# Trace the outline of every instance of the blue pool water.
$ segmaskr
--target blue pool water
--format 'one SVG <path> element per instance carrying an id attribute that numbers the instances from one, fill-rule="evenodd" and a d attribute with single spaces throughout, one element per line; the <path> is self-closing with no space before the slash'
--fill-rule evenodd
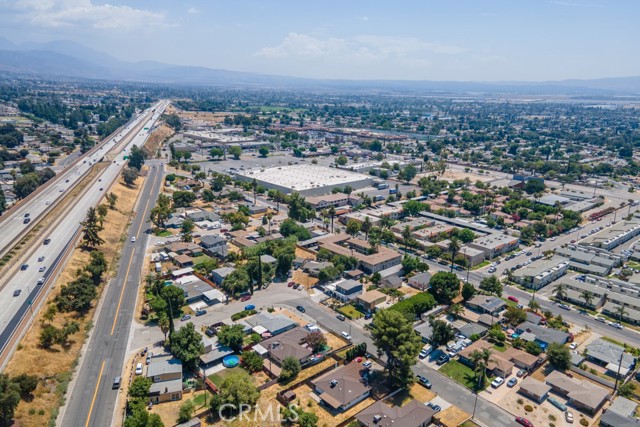
<path id="1" fill-rule="evenodd" d="M 227 368 L 231 368 L 235 367 L 239 365 L 240 361 L 239 357 L 236 355 L 230 355 L 223 358 L 223 366 Z"/>

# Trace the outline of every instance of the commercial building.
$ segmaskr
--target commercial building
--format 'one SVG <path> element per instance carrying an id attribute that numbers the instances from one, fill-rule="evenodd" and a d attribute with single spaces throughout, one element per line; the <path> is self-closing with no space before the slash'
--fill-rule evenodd
<path id="1" fill-rule="evenodd" d="M 319 248 L 324 248 L 332 253 L 349 257 L 353 256 L 358 260 L 359 268 L 368 274 L 372 274 L 400 264 L 403 256 L 399 253 L 383 246 L 377 246 L 377 252 L 371 253 L 371 247 L 369 243 L 363 240 L 351 237 L 345 234 L 332 235 L 317 241 Z"/>
<path id="2" fill-rule="evenodd" d="M 513 280 L 518 283 L 528 288 L 538 290 L 561 277 L 566 273 L 569 267 L 569 261 L 565 258 L 558 256 L 554 256 L 550 259 L 543 259 L 536 261 L 529 265 L 517 270 L 513 274 Z"/>
<path id="3" fill-rule="evenodd" d="M 348 205 L 349 200 L 349 196 L 346 194 L 338 192 L 339 193 L 330 194 L 319 196 L 311 197 L 307 197 L 306 200 L 314 209 L 319 210 L 325 209 L 331 207 L 335 208 Z"/>
<path id="4" fill-rule="evenodd" d="M 486 259 L 492 259 L 505 253 L 514 250 L 518 248 L 519 242 L 517 238 L 509 235 L 503 234 L 493 233 L 488 235 L 479 237 L 467 245 L 468 246 L 483 251 Z"/>
<path id="5" fill-rule="evenodd" d="M 580 244 L 610 250 L 632 239 L 640 234 L 640 222 L 636 216 L 630 221 L 621 221 L 583 240 Z"/>
<path id="6" fill-rule="evenodd" d="M 308 165 L 295 165 L 281 166 L 265 169 L 257 170 L 241 171 L 236 174 L 236 179 L 247 181 L 255 180 L 261 185 L 268 189 L 275 189 L 287 194 L 296 192 L 306 196 L 317 196 L 330 193 L 333 188 L 344 188 L 347 184 L 356 190 L 370 185 L 373 181 L 372 177 L 337 168 L 333 168 L 315 165 Z"/>

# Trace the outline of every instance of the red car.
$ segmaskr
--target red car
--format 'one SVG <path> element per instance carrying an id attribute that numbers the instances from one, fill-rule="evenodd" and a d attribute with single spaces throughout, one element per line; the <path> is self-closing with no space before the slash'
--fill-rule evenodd
<path id="1" fill-rule="evenodd" d="M 296 283 L 294 282 L 289 282 L 287 286 L 290 287 L 291 287 Z"/>
<path id="2" fill-rule="evenodd" d="M 522 417 L 516 417 L 515 421 L 520 424 L 526 427 L 533 427 L 533 423 L 527 419 Z"/>
<path id="3" fill-rule="evenodd" d="M 251 296 L 249 295 L 242 297 L 240 301 L 243 302 L 245 302 L 251 299 Z"/>
<path id="4" fill-rule="evenodd" d="M 517 298 L 513 296 L 508 296 L 508 300 L 518 303 L 519 302 L 518 298 Z"/>

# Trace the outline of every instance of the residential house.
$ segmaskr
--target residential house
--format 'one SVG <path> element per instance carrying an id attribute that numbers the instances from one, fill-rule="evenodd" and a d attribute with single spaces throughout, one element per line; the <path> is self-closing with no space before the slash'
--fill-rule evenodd
<path id="1" fill-rule="evenodd" d="M 497 297 L 479 294 L 474 296 L 468 301 L 466 302 L 466 306 L 471 309 L 481 314 L 489 314 L 495 316 L 499 316 L 501 312 L 505 309 L 506 305 L 504 301 Z"/>
<path id="2" fill-rule="evenodd" d="M 382 401 L 379 401 L 359 412 L 355 417 L 362 427 L 426 427 L 431 424 L 435 411 L 421 402 L 414 399 L 401 406 L 390 406 Z"/>
<path id="3" fill-rule="evenodd" d="M 626 376 L 629 371 L 634 367 L 636 360 L 630 353 L 626 353 L 624 347 L 612 343 L 601 339 L 597 339 L 586 346 L 586 356 L 588 360 L 604 367 L 615 375 L 619 370 L 621 375 Z"/>
<path id="4" fill-rule="evenodd" d="M 458 333 L 466 338 L 469 338 L 474 335 L 484 336 L 488 330 L 488 328 L 484 326 L 477 323 L 468 323 L 458 329 Z"/>
<path id="5" fill-rule="evenodd" d="M 420 336 L 423 343 L 429 343 L 431 339 L 433 334 L 433 330 L 430 323 L 428 321 L 414 327 L 415 332 Z"/>
<path id="6" fill-rule="evenodd" d="M 520 338 L 526 341 L 532 341 L 537 343 L 544 350 L 552 343 L 564 344 L 571 340 L 573 336 L 569 333 L 549 328 L 531 323 L 526 321 L 516 327 L 516 334 L 518 334 Z"/>
<path id="7" fill-rule="evenodd" d="M 361 294 L 363 290 L 363 284 L 357 281 L 348 279 L 343 279 L 339 281 L 325 286 L 325 291 L 331 296 L 344 302 L 354 300 L 357 296 Z"/>
<path id="8" fill-rule="evenodd" d="M 204 249 L 205 253 L 210 256 L 215 256 L 223 259 L 227 257 L 228 252 L 227 241 L 222 237 L 218 235 L 205 235 L 200 238 L 200 244 Z"/>
<path id="9" fill-rule="evenodd" d="M 402 285 L 402 278 L 396 274 L 391 275 L 383 278 L 380 283 L 382 287 L 393 289 L 399 289 Z"/>
<path id="10" fill-rule="evenodd" d="M 175 255 L 172 260 L 174 264 L 182 268 L 190 267 L 194 265 L 193 258 L 188 255 Z"/>
<path id="11" fill-rule="evenodd" d="M 350 408 L 369 397 L 371 391 L 371 387 L 368 383 L 363 375 L 367 372 L 358 361 L 355 360 L 350 363 L 342 366 L 323 375 L 311 381 L 312 386 L 314 391 L 326 405 L 338 411 L 344 411 Z"/>
<path id="12" fill-rule="evenodd" d="M 152 382 L 149 392 L 149 400 L 155 404 L 170 401 L 181 400 L 182 396 L 182 362 L 170 355 L 152 356 L 148 365 L 146 375 Z"/>
<path id="13" fill-rule="evenodd" d="M 577 271 L 594 274 L 602 276 L 606 276 L 610 274 L 612 269 L 622 264 L 623 260 L 621 256 L 607 251 L 586 246 L 576 245 L 570 245 L 566 247 L 556 248 L 555 252 L 556 254 L 569 259 L 570 268 Z"/>
<path id="14" fill-rule="evenodd" d="M 431 274 L 427 272 L 423 272 L 416 275 L 408 279 L 408 284 L 412 287 L 421 291 L 425 291 L 429 289 L 429 282 L 431 278 Z"/>
<path id="15" fill-rule="evenodd" d="M 552 388 L 548 385 L 531 377 L 525 377 L 520 383 L 518 392 L 537 403 L 540 403 L 547 398 L 548 394 L 551 389 Z"/>
<path id="16" fill-rule="evenodd" d="M 403 256 L 399 253 L 383 246 L 379 246 L 376 252 L 370 254 L 371 248 L 369 242 L 354 238 L 344 234 L 338 235 L 332 235 L 319 240 L 317 243 L 320 248 L 324 248 L 332 253 L 349 257 L 353 256 L 358 260 L 359 268 L 368 274 L 372 274 L 400 264 Z"/>
<path id="17" fill-rule="evenodd" d="M 356 297 L 356 304 L 363 308 L 366 311 L 370 312 L 374 312 L 377 305 L 384 303 L 387 299 L 387 295 L 377 290 L 373 290 L 362 293 Z"/>
<path id="18" fill-rule="evenodd" d="M 563 279 L 562 283 L 565 287 L 565 291 L 562 299 L 578 305 L 584 306 L 586 302 L 583 296 L 587 292 L 593 297 L 590 303 L 587 307 L 594 310 L 603 306 L 606 300 L 607 293 L 607 289 L 599 286 L 594 286 L 594 284 L 572 279 Z"/>
<path id="19" fill-rule="evenodd" d="M 201 422 L 199 418 L 195 417 L 183 423 L 178 424 L 174 427 L 200 427 L 202 426 Z"/>
<path id="20" fill-rule="evenodd" d="M 487 372 L 489 372 L 496 376 L 499 376 L 505 378 L 511 375 L 513 371 L 514 364 L 510 361 L 502 357 L 501 353 L 492 352 L 491 357 L 487 366 Z M 484 340 L 478 340 L 462 350 L 458 354 L 458 361 L 472 368 L 474 367 L 473 363 L 470 357 L 475 350 L 490 349 L 493 345 Z"/>
<path id="21" fill-rule="evenodd" d="M 287 316 L 281 314 L 267 313 L 260 313 L 246 319 L 246 321 L 253 329 L 253 331 L 261 335 L 266 332 L 270 333 L 273 337 L 296 327 L 298 324 Z"/>
<path id="22" fill-rule="evenodd" d="M 633 400 L 620 396 L 619 395 L 607 409 L 607 412 L 613 412 L 625 417 L 633 417 L 636 412 L 638 407 L 638 403 Z"/>
<path id="23" fill-rule="evenodd" d="M 640 420 L 632 416 L 628 417 L 623 416 L 614 412 L 608 410 L 604 413 L 603 413 L 600 419 L 600 427 L 640 427 Z"/>
<path id="24" fill-rule="evenodd" d="M 346 206 L 349 202 L 349 196 L 346 194 L 338 192 L 339 193 L 335 193 L 321 196 L 309 197 L 306 198 L 306 202 L 310 204 L 315 210 L 319 210 L 326 209 L 330 207 L 338 208 L 336 207 Z"/>
<path id="25" fill-rule="evenodd" d="M 221 286 L 224 281 L 231 273 L 235 271 L 235 268 L 231 267 L 222 267 L 211 271 L 211 278 L 212 280 L 216 285 Z"/>
<path id="26" fill-rule="evenodd" d="M 589 413 L 596 413 L 602 406 L 609 397 L 609 391 L 587 380 L 578 380 L 558 371 L 552 371 L 546 378 L 546 383 L 551 387 L 553 391 L 568 398 L 569 403 L 578 409 L 583 410 Z"/>
<path id="27" fill-rule="evenodd" d="M 263 341 L 254 347 L 254 351 L 261 352 L 260 346 L 264 349 L 264 353 L 275 362 L 280 366 L 286 357 L 292 357 L 299 361 L 301 365 L 307 364 L 313 355 L 313 351 L 304 343 L 309 334 L 307 329 L 300 327 L 296 327 L 277 336 L 272 337 Z"/>
<path id="28" fill-rule="evenodd" d="M 173 285 L 183 290 L 185 298 L 187 304 L 191 304 L 195 302 L 199 301 L 203 299 L 205 293 L 213 289 L 208 283 L 201 280 L 196 276 L 190 275 L 177 278 Z"/>

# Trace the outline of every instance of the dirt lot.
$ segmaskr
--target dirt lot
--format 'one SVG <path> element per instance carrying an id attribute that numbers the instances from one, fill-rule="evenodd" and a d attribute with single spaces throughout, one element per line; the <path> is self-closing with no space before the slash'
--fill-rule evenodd
<path id="1" fill-rule="evenodd" d="M 161 124 L 150 136 L 144 146 L 144 151 L 153 156 L 160 149 L 163 142 L 175 134 L 175 131 L 170 127 L 165 124 Z"/>
<path id="2" fill-rule="evenodd" d="M 208 122 L 216 124 L 219 123 L 223 123 L 226 116 L 233 116 L 235 113 L 219 112 L 215 112 L 217 113 L 198 111 L 199 112 L 183 111 L 178 111 L 179 116 L 183 119 L 202 121 Z M 169 111 L 166 112 L 169 113 Z"/>
<path id="3" fill-rule="evenodd" d="M 61 328 L 66 321 L 76 320 L 80 325 L 80 331 L 70 337 L 68 345 L 61 347 L 56 345 L 50 350 L 44 350 L 39 345 L 39 337 L 43 327 L 49 323 L 42 318 L 46 307 L 51 304 L 61 286 L 74 279 L 77 269 L 85 266 L 89 258 L 89 253 L 77 247 L 73 253 L 69 262 L 61 273 L 41 311 L 37 313 L 34 321 L 6 368 L 6 373 L 13 375 L 24 373 L 33 373 L 33 366 L 39 366 L 39 374 L 40 382 L 33 394 L 34 398 L 30 401 L 21 401 L 16 411 L 17 424 L 21 427 L 40 427 L 47 424 L 49 419 L 56 416 L 60 400 L 64 395 L 73 370 L 76 364 L 80 350 L 92 326 L 93 309 L 80 319 L 71 313 L 58 313 L 50 324 Z M 145 180 L 139 177 L 136 188 L 128 188 L 120 183 L 116 184 L 112 190 L 118 197 L 115 210 L 110 210 L 104 222 L 104 231 L 100 234 L 106 243 L 100 248 L 110 265 L 109 276 L 115 270 L 122 243 L 124 239 L 123 235 L 129 222 L 138 192 Z"/>
<path id="4" fill-rule="evenodd" d="M 318 281 L 318 279 L 310 276 L 302 271 L 303 270 L 299 269 L 293 272 L 292 281 L 299 284 L 303 285 L 307 289 L 309 289 L 315 285 Z"/>

